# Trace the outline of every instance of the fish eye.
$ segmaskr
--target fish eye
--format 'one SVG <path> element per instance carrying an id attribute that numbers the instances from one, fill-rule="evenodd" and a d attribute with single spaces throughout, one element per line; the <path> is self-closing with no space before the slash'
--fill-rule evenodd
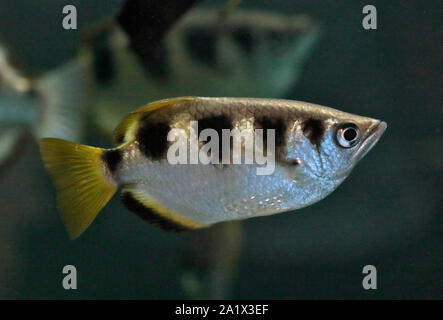
<path id="1" fill-rule="evenodd" d="M 340 146 L 344 148 L 350 148 L 354 146 L 359 142 L 360 138 L 360 132 L 358 128 L 355 124 L 351 123 L 345 123 L 338 128 L 336 136 L 337 141 Z"/>

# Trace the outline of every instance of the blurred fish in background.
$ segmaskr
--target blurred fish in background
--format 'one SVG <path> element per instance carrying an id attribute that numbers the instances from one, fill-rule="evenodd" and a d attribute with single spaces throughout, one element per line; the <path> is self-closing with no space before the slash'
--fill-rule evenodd
<path id="1" fill-rule="evenodd" d="M 20 57 L 7 47 L 3 40 L 0 44 L 0 180 L 9 165 L 13 165 L 20 156 L 28 137 L 38 140 L 44 137 L 51 136 L 82 142 L 87 113 L 87 104 L 90 97 L 91 73 L 90 67 L 91 63 L 87 52 L 51 71 L 38 74 L 31 68 L 21 67 Z M 8 280 L 6 275 L 13 270 L 14 263 L 19 263 L 19 259 L 14 254 L 15 244 L 6 244 L 0 247 L 0 255 L 8 257 L 9 265 L 0 265 L 0 287 L 7 287 Z M 0 231 L 3 237 L 10 238 L 15 233 L 7 223 Z"/>
<path id="2" fill-rule="evenodd" d="M 14 150 L 19 147 L 19 142 L 24 135 L 30 134 L 37 140 L 47 136 L 80 141 L 84 124 L 86 120 L 86 107 L 90 92 L 89 88 L 91 83 L 90 60 L 86 52 L 57 69 L 40 75 L 33 75 L 29 72 L 24 72 L 14 61 L 19 60 L 4 43 L 0 42 L 0 167 L 11 157 L 15 154 Z"/>
<path id="3" fill-rule="evenodd" d="M 98 88 L 94 102 L 95 123 L 109 135 L 123 116 L 135 108 L 148 102 L 175 96 L 195 95 L 199 96 L 262 97 L 281 97 L 296 84 L 304 63 L 311 52 L 320 34 L 320 27 L 307 15 L 287 15 L 254 10 L 238 9 L 231 12 L 224 20 L 219 19 L 220 9 L 210 9 L 196 8 L 188 12 L 172 29 L 160 45 L 158 54 L 149 59 L 141 60 L 130 47 L 128 37 L 118 24 L 109 24 L 88 40 L 90 49 L 96 62 L 95 69 Z"/>

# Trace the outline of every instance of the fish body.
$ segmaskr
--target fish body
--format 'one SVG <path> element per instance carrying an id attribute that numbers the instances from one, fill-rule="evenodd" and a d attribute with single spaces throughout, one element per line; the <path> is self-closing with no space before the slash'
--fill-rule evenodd
<path id="1" fill-rule="evenodd" d="M 74 238 L 81 234 L 120 186 L 123 203 L 143 218 L 168 230 L 183 230 L 201 228 L 220 222 L 273 214 L 305 207 L 322 199 L 334 190 L 349 174 L 358 161 L 374 146 L 386 128 L 385 123 L 375 119 L 353 115 L 330 108 L 303 102 L 276 99 L 183 97 L 158 101 L 131 113 L 120 123 L 115 132 L 115 141 L 121 144 L 114 149 L 101 149 L 79 145 L 56 139 L 43 139 L 41 143 L 42 158 L 59 192 L 59 207 L 70 236 Z M 274 148 L 267 137 L 254 136 L 255 142 L 261 139 L 263 153 L 275 160 L 272 172 L 259 175 L 257 169 L 264 165 L 256 163 L 233 164 L 232 158 L 217 159 L 217 152 L 209 164 L 200 162 L 190 163 L 193 134 L 201 135 L 208 128 L 221 137 L 225 129 L 246 132 L 255 132 L 259 129 L 274 137 Z M 179 139 L 170 132 L 177 132 L 183 135 L 187 150 L 185 163 L 171 164 L 171 148 Z M 240 144 L 245 155 L 253 151 L 247 145 Z M 198 140 L 197 148 L 200 152 L 205 146 L 205 140 Z M 218 148 L 224 149 L 223 139 L 218 139 Z M 228 142 L 228 149 L 233 150 L 233 143 Z"/>

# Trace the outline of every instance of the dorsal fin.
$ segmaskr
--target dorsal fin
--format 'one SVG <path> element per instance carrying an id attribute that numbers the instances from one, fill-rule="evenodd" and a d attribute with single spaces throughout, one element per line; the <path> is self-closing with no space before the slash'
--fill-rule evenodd
<path id="1" fill-rule="evenodd" d="M 178 98 L 173 98 L 156 101 L 148 104 L 128 114 L 119 124 L 116 128 L 114 132 L 114 142 L 118 144 L 125 143 L 135 138 L 135 136 L 140 118 L 149 113 L 157 109 L 169 107 L 180 102 L 195 100 L 195 97 L 176 97 Z"/>

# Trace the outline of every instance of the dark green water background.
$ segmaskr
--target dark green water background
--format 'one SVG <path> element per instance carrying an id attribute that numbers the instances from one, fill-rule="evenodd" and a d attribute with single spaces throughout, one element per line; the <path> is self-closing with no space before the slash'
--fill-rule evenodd
<path id="1" fill-rule="evenodd" d="M 366 31 L 361 27 L 363 1 L 245 1 L 243 6 L 288 13 L 307 13 L 323 24 L 323 36 L 306 66 L 299 83 L 285 97 L 317 103 L 384 120 L 390 125 L 380 142 L 361 162 L 339 189 L 318 204 L 296 212 L 244 221 L 244 243 L 238 274 L 234 283 L 232 298 L 320 299 L 443 298 L 442 131 L 442 1 L 369 1 L 378 9 L 378 30 Z M 42 166 L 35 141 L 30 138 L 25 143 L 25 149 L 8 170 L 0 173 L 0 298 L 185 298 L 179 280 L 184 246 L 188 235 L 166 233 L 145 223 L 124 208 L 117 197 L 113 198 L 86 233 L 76 241 L 69 241 L 56 211 L 55 192 Z M 52 67 L 68 59 L 80 34 L 95 23 L 117 12 L 119 1 L 33 1 L 0 1 L 0 33 L 25 56 L 29 65 L 42 69 Z M 66 4 L 76 4 L 79 14 L 79 31 L 66 31 L 61 28 L 61 8 Z M 78 291 L 66 291 L 61 286 L 63 265 L 74 264 L 78 271 Z M 378 272 L 378 290 L 367 291 L 362 288 L 362 267 L 368 264 L 376 265 Z"/>

